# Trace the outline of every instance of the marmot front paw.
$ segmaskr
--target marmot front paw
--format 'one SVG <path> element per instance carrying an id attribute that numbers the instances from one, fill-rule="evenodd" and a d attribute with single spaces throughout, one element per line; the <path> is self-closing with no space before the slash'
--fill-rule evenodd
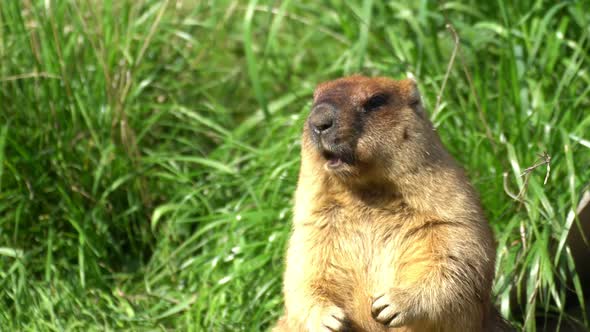
<path id="1" fill-rule="evenodd" d="M 398 291 L 393 290 L 379 296 L 373 300 L 371 311 L 372 317 L 378 322 L 388 327 L 399 327 L 408 324 L 411 317 L 410 311 L 406 306 L 399 302 L 399 299 L 406 299 L 408 295 L 403 295 Z"/>
<path id="2" fill-rule="evenodd" d="M 350 331 L 350 322 L 341 308 L 334 306 L 327 308 L 323 309 L 319 314 L 316 319 L 312 319 L 312 322 L 310 322 L 308 330 L 311 332 L 345 332 Z"/>

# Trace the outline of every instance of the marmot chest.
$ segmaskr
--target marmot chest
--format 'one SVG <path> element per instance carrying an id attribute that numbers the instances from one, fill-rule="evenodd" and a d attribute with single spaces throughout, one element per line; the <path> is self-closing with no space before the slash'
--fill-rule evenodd
<path id="1" fill-rule="evenodd" d="M 323 220 L 318 218 L 312 227 L 313 231 L 308 234 L 310 255 L 318 256 L 312 261 L 325 266 L 326 277 L 330 280 L 333 274 L 334 279 L 346 277 L 357 279 L 365 279 L 379 270 L 380 274 L 384 268 L 388 269 L 393 267 L 399 243 L 399 235 L 404 223 L 404 219 L 408 218 L 407 213 L 401 209 L 374 208 L 363 206 L 351 206 L 350 208 L 338 207 L 333 208 L 322 215 Z"/>

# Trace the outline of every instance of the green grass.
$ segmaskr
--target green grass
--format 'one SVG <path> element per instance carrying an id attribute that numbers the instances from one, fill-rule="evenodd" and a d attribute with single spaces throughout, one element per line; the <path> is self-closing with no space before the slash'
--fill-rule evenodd
<path id="1" fill-rule="evenodd" d="M 536 331 L 535 316 L 567 318 L 566 307 L 581 296 L 581 285 L 589 281 L 576 278 L 565 241 L 583 188 L 590 182 L 590 3 L 586 1 L 554 3 L 550 1 L 366 1 L 353 3 L 297 1 L 3 1 L 0 7 L 0 331 L 154 330 L 159 331 L 257 331 L 267 329 L 281 313 L 281 276 L 299 160 L 299 133 L 316 83 L 353 72 L 402 78 L 411 73 L 417 78 L 431 116 L 450 151 L 464 165 L 479 192 L 498 239 L 497 302 L 503 313 L 519 326 Z M 453 49 L 453 38 L 444 25 L 450 21 L 461 37 L 461 49 L 452 68 L 439 109 L 433 110 Z M 551 157 L 551 172 L 545 185 L 545 166 L 533 170 L 526 181 L 520 174 L 546 151 Z M 519 193 L 526 186 L 519 203 L 506 192 Z M 574 297 L 566 297 L 567 286 L 574 289 Z"/>

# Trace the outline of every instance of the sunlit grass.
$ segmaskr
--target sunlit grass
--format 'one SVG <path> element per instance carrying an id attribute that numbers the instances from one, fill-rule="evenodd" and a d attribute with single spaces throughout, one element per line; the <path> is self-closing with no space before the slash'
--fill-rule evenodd
<path id="1" fill-rule="evenodd" d="M 267 329 L 281 313 L 281 275 L 299 159 L 299 133 L 316 83 L 357 72 L 398 78 L 415 75 L 432 118 L 449 150 L 464 166 L 479 192 L 498 241 L 497 304 L 507 317 L 530 332 L 540 328 L 535 317 L 566 317 L 567 306 L 574 304 L 587 280 L 576 279 L 565 241 L 583 188 L 590 182 L 590 51 L 590 9 L 587 2 L 407 2 L 364 1 L 355 3 L 232 1 L 3 1 L 0 7 L 0 325 L 3 330 L 125 330 L 254 331 Z M 437 110 L 433 111 L 454 45 L 446 24 L 451 22 L 461 38 L 461 47 Z M 526 178 L 520 175 L 545 152 L 551 156 L 551 171 L 545 184 L 546 166 L 535 168 Z"/>

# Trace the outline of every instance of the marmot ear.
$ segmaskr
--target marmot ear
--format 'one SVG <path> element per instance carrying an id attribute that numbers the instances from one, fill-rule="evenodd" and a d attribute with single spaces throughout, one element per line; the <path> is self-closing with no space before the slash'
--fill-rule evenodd
<path id="1" fill-rule="evenodd" d="M 425 111 L 423 106 L 422 99 L 418 86 L 416 79 L 412 76 L 402 80 L 403 91 L 407 98 L 407 102 L 410 107 L 421 117 L 425 117 Z"/>
<path id="2" fill-rule="evenodd" d="M 416 104 L 421 103 L 421 95 L 419 91 L 417 82 L 415 78 L 413 77 L 409 77 L 401 81 L 403 82 L 402 83 L 403 89 L 407 97 L 408 104 L 412 105 Z"/>

